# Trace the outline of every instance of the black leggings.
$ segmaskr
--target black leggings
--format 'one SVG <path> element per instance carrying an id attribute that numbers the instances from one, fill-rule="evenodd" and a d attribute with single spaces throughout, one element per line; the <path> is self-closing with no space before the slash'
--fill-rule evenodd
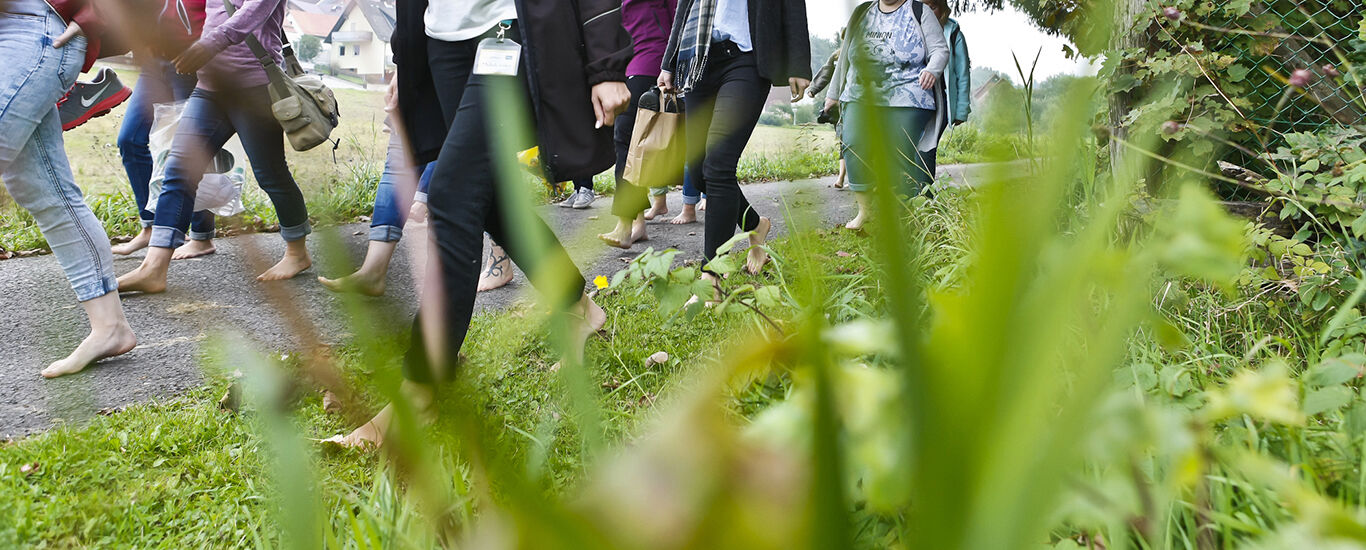
<path id="1" fill-rule="evenodd" d="M 430 185 L 428 202 L 439 267 L 438 286 L 429 284 L 427 290 L 439 295 L 426 295 L 420 316 L 439 315 L 443 322 L 439 333 L 432 336 L 441 339 L 443 362 L 434 366 L 426 353 L 421 321 L 414 321 L 413 340 L 405 361 L 405 376 L 410 380 L 427 383 L 450 377 L 473 315 L 483 249 L 483 235 L 486 231 L 526 273 L 554 308 L 561 311 L 579 300 L 587 283 L 549 227 L 533 212 L 515 212 L 503 188 L 498 178 L 491 148 L 500 134 L 517 130 L 511 121 L 491 116 L 490 94 L 516 90 L 525 104 L 522 112 L 533 113 L 527 100 L 526 65 L 522 66 L 519 77 L 472 75 L 474 56 L 481 37 L 455 43 L 428 39 L 429 61 L 443 114 L 451 121 L 448 135 L 439 156 Z M 507 33 L 509 39 L 520 40 L 516 24 Z M 528 133 L 518 149 L 532 147 Z"/>
<path id="2" fill-rule="evenodd" d="M 744 231 L 753 231 L 759 224 L 759 215 L 748 202 L 738 184 L 737 173 L 738 163 L 758 121 L 772 85 L 758 73 L 752 52 L 726 57 L 712 57 L 706 67 L 706 73 L 686 97 L 688 155 L 691 160 L 689 168 L 694 177 L 701 175 L 699 189 L 708 197 L 708 209 L 705 221 L 704 257 L 707 262 L 716 256 L 718 248 L 733 236 L 737 226 Z"/>

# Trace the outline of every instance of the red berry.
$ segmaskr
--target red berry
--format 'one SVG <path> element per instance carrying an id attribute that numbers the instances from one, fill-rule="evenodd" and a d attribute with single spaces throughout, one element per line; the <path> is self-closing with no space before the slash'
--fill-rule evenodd
<path id="1" fill-rule="evenodd" d="M 1175 7 L 1170 6 L 1163 8 L 1162 12 L 1165 17 L 1170 20 L 1175 21 L 1179 20 L 1182 16 L 1181 10 Z"/>
<path id="2" fill-rule="evenodd" d="M 1306 69 L 1297 69 L 1290 75 L 1289 82 L 1293 87 L 1303 88 L 1309 85 L 1314 80 L 1315 76 L 1312 72 Z"/>
<path id="3" fill-rule="evenodd" d="M 1183 125 L 1177 121 L 1173 121 L 1169 120 L 1162 124 L 1162 132 L 1167 135 L 1172 135 L 1176 133 L 1182 129 Z"/>
<path id="4" fill-rule="evenodd" d="M 1329 77 L 1335 78 L 1340 76 L 1341 74 L 1334 65 L 1330 64 L 1325 64 L 1321 69 L 1324 74 Z"/>

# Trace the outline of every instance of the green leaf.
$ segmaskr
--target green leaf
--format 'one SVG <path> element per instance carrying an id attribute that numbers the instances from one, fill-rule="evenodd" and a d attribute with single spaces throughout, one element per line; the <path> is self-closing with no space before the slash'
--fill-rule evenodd
<path id="1" fill-rule="evenodd" d="M 1233 82 L 1240 82 L 1244 80 L 1249 72 L 1249 69 L 1242 65 L 1236 64 L 1226 68 L 1226 74 L 1228 77 L 1228 81 Z"/>
<path id="2" fill-rule="evenodd" d="M 1345 386 L 1330 386 L 1311 391 L 1306 394 L 1303 405 L 1303 412 L 1307 415 L 1314 415 L 1329 411 L 1338 409 L 1347 405 L 1351 402 L 1353 395 L 1352 389 Z"/>
<path id="3" fill-rule="evenodd" d="M 1309 369 L 1305 378 L 1305 382 L 1312 386 L 1318 387 L 1342 384 L 1355 378 L 1361 373 L 1360 365 L 1353 364 L 1341 358 L 1330 358 Z"/>
<path id="4" fill-rule="evenodd" d="M 781 289 L 777 286 L 765 286 L 756 289 L 755 294 L 757 302 L 761 308 L 769 308 L 776 307 L 779 302 Z"/>
<path id="5" fill-rule="evenodd" d="M 738 270 L 738 263 L 733 255 L 723 254 L 717 256 L 706 265 L 706 268 L 713 273 L 724 276 L 734 273 Z"/>
<path id="6" fill-rule="evenodd" d="M 1202 185 L 1188 184 L 1182 188 L 1176 208 L 1160 226 L 1165 242 L 1159 241 L 1159 252 L 1164 268 L 1186 276 L 1227 284 L 1235 280 L 1242 268 L 1246 237 L 1243 224 L 1231 218 Z"/>

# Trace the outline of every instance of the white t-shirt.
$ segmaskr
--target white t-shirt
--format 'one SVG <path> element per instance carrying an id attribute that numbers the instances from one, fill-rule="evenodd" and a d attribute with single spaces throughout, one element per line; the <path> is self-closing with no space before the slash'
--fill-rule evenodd
<path id="1" fill-rule="evenodd" d="M 424 15 L 425 32 L 427 36 L 440 40 L 453 42 L 467 40 L 477 37 L 491 29 L 500 21 L 517 18 L 515 0 L 430 0 Z"/>

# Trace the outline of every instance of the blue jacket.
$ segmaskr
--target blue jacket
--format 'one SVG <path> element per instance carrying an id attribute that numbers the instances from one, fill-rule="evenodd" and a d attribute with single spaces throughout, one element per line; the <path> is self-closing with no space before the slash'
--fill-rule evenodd
<path id="1" fill-rule="evenodd" d="M 967 122 L 971 112 L 971 65 L 967 44 L 958 22 L 951 18 L 944 26 L 945 37 L 949 45 L 950 57 L 948 66 L 944 74 L 951 118 L 954 123 Z"/>

